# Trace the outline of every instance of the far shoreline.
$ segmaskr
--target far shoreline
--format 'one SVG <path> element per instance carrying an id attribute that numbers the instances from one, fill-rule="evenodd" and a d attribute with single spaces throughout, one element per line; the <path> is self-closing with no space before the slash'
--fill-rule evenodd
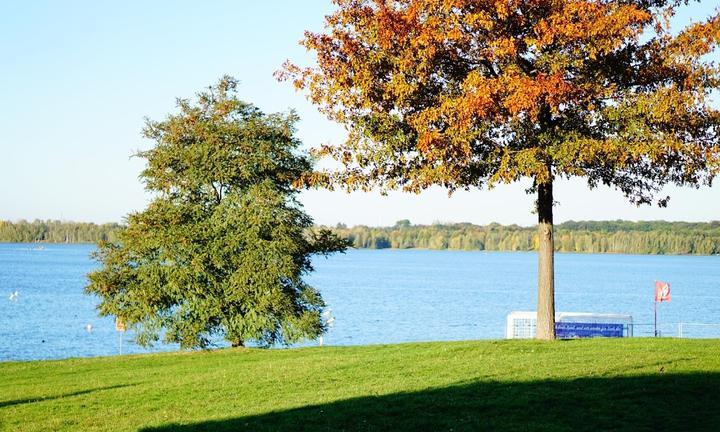
<path id="1" fill-rule="evenodd" d="M 531 254 L 536 254 L 537 250 L 496 250 L 474 249 L 458 249 L 446 248 L 442 249 L 426 248 L 364 248 L 350 247 L 349 250 L 362 251 L 389 251 L 398 252 L 409 251 L 449 252 L 484 253 L 508 253 Z M 556 249 L 555 254 L 562 255 L 604 255 L 619 256 L 623 255 L 630 256 L 656 256 L 679 257 L 719 257 L 720 254 L 655 253 L 610 252 L 561 251 Z M 88 242 L 48 242 L 44 241 L 36 242 L 6 242 L 0 241 L 0 245 L 10 245 L 43 246 L 47 245 L 58 246 L 96 246 L 96 243 Z M 32 248 L 27 250 L 33 250 Z"/>

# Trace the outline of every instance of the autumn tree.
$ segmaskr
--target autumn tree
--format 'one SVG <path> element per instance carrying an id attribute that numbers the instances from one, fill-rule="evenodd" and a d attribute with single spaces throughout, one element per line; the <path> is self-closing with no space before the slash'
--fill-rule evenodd
<path id="1" fill-rule="evenodd" d="M 324 304 L 320 293 L 303 281 L 303 276 L 312 270 L 311 256 L 345 250 L 347 243 L 325 230 L 312 230 L 312 219 L 304 213 L 296 198 L 295 184 L 303 173 L 311 169 L 311 159 L 297 152 L 300 142 L 294 135 L 297 117 L 294 113 L 266 115 L 257 108 L 236 98 L 236 80 L 225 76 L 218 84 L 199 94 L 197 100 L 178 100 L 179 112 L 161 121 L 147 120 L 144 135 L 156 143 L 151 149 L 138 153 L 148 163 L 141 176 L 154 198 L 145 210 L 129 215 L 117 242 L 101 242 L 96 256 L 102 266 L 90 274 L 86 291 L 100 297 L 100 315 L 114 315 L 136 330 L 141 343 L 147 345 L 163 337 L 164 341 L 178 343 L 183 347 L 205 347 L 217 338 L 224 338 L 236 347 L 250 342 L 265 345 L 317 338 L 326 329 L 320 315 Z"/>
<path id="2" fill-rule="evenodd" d="M 604 184 L 618 189 L 634 203 L 667 205 L 668 197 L 656 196 L 666 184 L 697 186 L 710 183 L 719 170 L 718 111 L 709 104 L 709 94 L 718 87 L 719 69 L 707 59 L 720 37 L 720 18 L 716 15 L 671 33 L 669 22 L 684 2 L 663 0 L 334 0 L 337 9 L 326 18 L 326 29 L 319 33 L 307 32 L 301 43 L 316 55 L 317 65 L 304 68 L 288 62 L 278 75 L 305 91 L 324 114 L 347 127 L 348 139 L 341 145 L 319 147 L 318 154 L 332 156 L 343 164 L 341 169 L 316 174 L 306 180 L 326 186 L 341 185 L 348 189 L 403 189 L 414 193 L 437 184 L 451 190 L 486 187 L 528 179 L 533 182 L 528 192 L 537 195 L 539 258 L 537 338 L 554 339 L 554 296 L 553 183 L 558 179 L 584 176 L 591 188 Z"/>

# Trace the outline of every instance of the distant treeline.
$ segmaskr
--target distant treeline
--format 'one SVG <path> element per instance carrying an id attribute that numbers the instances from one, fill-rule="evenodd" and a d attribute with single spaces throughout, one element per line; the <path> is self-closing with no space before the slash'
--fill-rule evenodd
<path id="1" fill-rule="evenodd" d="M 52 243 L 95 243 L 101 240 L 114 241 L 121 225 L 116 223 L 102 224 L 53 221 L 46 221 L 36 220 L 32 222 L 24 221 L 13 222 L 0 220 L 0 242 L 23 243 L 41 242 Z"/>
<path id="2" fill-rule="evenodd" d="M 659 254 L 690 254 L 713 255 L 720 254 L 720 221 L 698 223 L 653 221 L 649 222 L 601 221 L 571 222 L 556 225 L 555 238 L 556 250 L 563 252 Z M 467 223 L 422 225 L 413 225 L 407 220 L 397 221 L 394 227 L 376 227 L 358 226 L 350 228 L 340 224 L 332 229 L 340 235 L 350 239 L 356 248 L 381 249 L 389 248 L 406 249 L 414 248 L 433 249 L 507 251 L 534 251 L 537 246 L 536 228 L 494 224 L 480 226 Z M 100 240 L 115 241 L 122 225 L 114 223 L 102 224 L 36 220 L 32 222 L 22 221 L 16 222 L 0 221 L 0 242 L 95 243 Z"/>
<path id="3" fill-rule="evenodd" d="M 644 222 L 630 222 L 626 221 L 576 222 L 571 221 L 556 225 L 555 238 L 556 251 L 565 252 L 655 254 L 694 254 L 709 255 L 720 254 L 720 221 L 705 223 L 667 222 L 662 221 Z M 391 248 L 406 249 L 410 248 L 503 251 L 534 251 L 537 246 L 536 227 L 506 226 L 495 224 L 480 226 L 467 223 L 422 225 L 413 225 L 406 219 L 391 227 L 376 228 L 364 226 L 348 228 L 341 224 L 333 228 L 336 232 L 352 241 L 355 247 L 375 249 Z"/>

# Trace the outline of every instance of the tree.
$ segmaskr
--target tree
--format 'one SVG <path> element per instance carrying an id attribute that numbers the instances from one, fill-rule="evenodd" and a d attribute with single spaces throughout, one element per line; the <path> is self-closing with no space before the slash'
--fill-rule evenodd
<path id="1" fill-rule="evenodd" d="M 307 182 L 325 186 L 341 185 L 347 189 L 400 188 L 414 193 L 436 184 L 452 191 L 532 179 L 528 193 L 537 193 L 539 257 L 537 338 L 554 339 L 554 295 L 553 184 L 557 178 L 584 177 L 592 188 L 603 183 L 621 190 L 633 203 L 667 205 L 668 197 L 656 197 L 665 184 L 709 185 L 719 169 L 718 112 L 707 102 L 711 91 L 717 88 L 720 70 L 707 59 L 720 38 L 720 19 L 717 15 L 672 34 L 668 23 L 683 1 L 653 0 L 334 0 L 336 11 L 328 16 L 324 33 L 307 32 L 302 44 L 317 55 L 316 67 L 300 67 L 288 62 L 278 76 L 309 92 L 309 98 L 331 119 L 344 124 L 350 133 L 346 142 L 337 146 L 322 146 L 317 152 L 341 161 L 342 169 L 313 174 Z"/>
<path id="2" fill-rule="evenodd" d="M 236 98 L 236 80 L 225 76 L 218 84 L 199 94 L 196 103 L 181 99 L 176 103 L 180 111 L 161 121 L 146 120 L 144 136 L 156 142 L 154 148 L 137 153 L 148 162 L 141 175 L 147 188 L 155 197 L 146 210 L 128 215 L 127 225 L 119 234 L 119 243 L 100 242 L 96 257 L 103 266 L 90 274 L 86 292 L 100 296 L 100 315 L 114 315 L 137 330 L 139 342 L 146 345 L 158 340 L 163 334 L 165 342 L 177 342 L 183 347 L 207 347 L 215 337 L 221 336 L 237 347 L 251 341 L 263 345 L 294 342 L 306 338 L 315 339 L 326 329 L 320 317 L 324 304 L 319 292 L 303 281 L 302 276 L 312 270 L 311 257 L 345 250 L 347 243 L 325 230 L 311 231 L 312 219 L 304 213 L 295 198 L 297 192 L 293 185 L 303 173 L 311 169 L 311 159 L 296 152 L 301 142 L 294 136 L 297 117 L 295 113 L 265 115 L 257 108 Z"/>

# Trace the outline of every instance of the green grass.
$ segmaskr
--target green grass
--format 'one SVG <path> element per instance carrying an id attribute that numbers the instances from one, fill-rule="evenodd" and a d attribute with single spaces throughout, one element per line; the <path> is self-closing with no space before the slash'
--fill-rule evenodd
<path id="1" fill-rule="evenodd" d="M 720 340 L 611 339 L 564 341 L 549 343 L 530 341 L 496 341 L 268 350 L 227 349 L 218 351 L 0 364 L 0 430 L 17 431 L 79 430 L 84 431 L 136 430 L 146 431 L 299 430 L 494 430 L 602 431 L 720 430 Z"/>

